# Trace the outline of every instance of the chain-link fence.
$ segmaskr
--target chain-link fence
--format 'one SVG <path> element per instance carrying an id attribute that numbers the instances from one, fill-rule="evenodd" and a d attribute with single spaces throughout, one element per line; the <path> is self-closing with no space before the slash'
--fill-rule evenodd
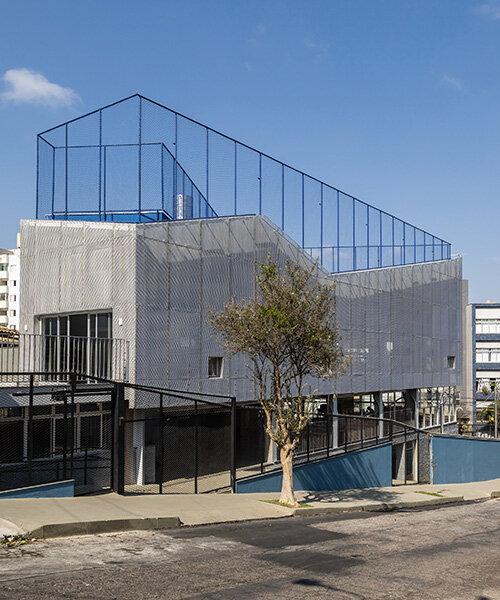
<path id="1" fill-rule="evenodd" d="M 7 373 L 8 383 L 0 379 L 0 490 L 74 479 L 76 494 L 83 494 L 111 488 L 121 494 L 153 493 L 202 493 L 234 490 L 237 480 L 280 469 L 279 453 L 264 431 L 264 413 L 259 405 L 238 405 L 234 397 L 171 390 L 109 381 L 88 376 L 58 372 L 48 381 L 46 373 L 18 373 L 16 386 L 12 387 L 12 373 Z M 317 413 L 304 430 L 295 457 L 295 465 L 316 461 L 389 443 L 393 446 L 393 478 L 406 481 L 410 479 L 425 481 L 428 473 L 428 435 L 405 423 L 389 419 L 359 415 L 334 413 L 324 410 Z M 139 397 L 144 408 L 131 410 L 133 403 Z"/>
<path id="2" fill-rule="evenodd" d="M 139 95 L 135 95 L 43 132 L 37 139 L 37 218 L 140 222 L 254 214 L 265 215 L 298 243 L 331 272 L 338 272 L 408 264 L 450 258 L 452 249 L 449 243 L 245 144 Z"/>
<path id="3" fill-rule="evenodd" d="M 50 385 L 44 378 L 47 373 L 18 375 L 16 388 L 1 387 L 0 426 L 0 490 L 4 490 L 73 479 L 76 493 L 81 494 L 111 488 L 112 423 L 112 387 L 97 386 L 87 377 L 84 384 L 78 378 L 54 373 Z M 14 374 L 9 374 L 8 379 L 11 384 Z"/>

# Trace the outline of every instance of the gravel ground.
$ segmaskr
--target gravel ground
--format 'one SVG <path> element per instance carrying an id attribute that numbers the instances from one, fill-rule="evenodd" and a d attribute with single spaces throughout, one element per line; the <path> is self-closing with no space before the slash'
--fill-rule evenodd
<path id="1" fill-rule="evenodd" d="M 247 599 L 383 599 L 500 600 L 500 499 L 487 502 L 447 507 L 431 510 L 288 518 L 277 520 L 180 529 L 167 532 L 139 532 L 38 541 L 16 549 L 0 548 L 0 598 L 46 599 L 75 598 L 88 600 L 99 599 Z"/>

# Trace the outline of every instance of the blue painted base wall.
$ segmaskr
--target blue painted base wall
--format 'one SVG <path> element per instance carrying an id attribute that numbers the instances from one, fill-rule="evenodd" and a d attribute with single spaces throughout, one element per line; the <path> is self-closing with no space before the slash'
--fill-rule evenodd
<path id="1" fill-rule="evenodd" d="M 442 436 L 433 436 L 431 441 L 432 449 L 432 461 L 434 466 L 433 479 L 435 484 L 463 483 L 500 478 L 500 440 Z"/>
<path id="2" fill-rule="evenodd" d="M 294 489 L 298 491 L 302 490 L 313 491 L 328 491 L 377 487 L 386 487 L 392 485 L 392 447 L 390 443 L 380 446 L 303 465 L 294 468 Z M 280 492 L 282 483 L 282 473 L 279 471 L 236 482 L 236 493 L 249 493 Z"/>
<path id="3" fill-rule="evenodd" d="M 68 480 L 51 483 L 4 491 L 0 492 L 0 500 L 4 499 L 15 498 L 21 499 L 24 498 L 51 498 L 74 497 L 74 480 Z"/>

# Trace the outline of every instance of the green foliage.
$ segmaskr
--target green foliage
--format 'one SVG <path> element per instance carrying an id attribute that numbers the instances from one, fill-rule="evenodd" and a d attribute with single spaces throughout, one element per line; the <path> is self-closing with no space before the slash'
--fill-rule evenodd
<path id="1" fill-rule="evenodd" d="M 267 263 L 261 265 L 256 278 L 257 293 L 255 298 L 240 301 L 232 300 L 221 313 L 211 313 L 211 325 L 218 331 L 227 350 L 232 353 L 244 352 L 250 359 L 250 372 L 258 390 L 259 400 L 266 413 L 266 432 L 279 448 L 293 453 L 298 444 L 302 432 L 314 414 L 313 390 L 307 392 L 305 381 L 308 376 L 334 377 L 345 369 L 347 362 L 340 346 L 340 340 L 335 323 L 334 283 L 320 284 L 314 275 L 316 265 L 306 270 L 298 264 L 288 263 L 280 274 L 277 264 L 268 259 Z"/>
<path id="2" fill-rule="evenodd" d="M 495 405 L 493 401 L 489 406 L 482 409 L 478 414 L 478 416 L 479 420 L 483 421 L 487 421 L 493 424 L 494 423 L 494 419 Z M 500 412 L 500 406 L 499 408 L 499 414 Z"/>

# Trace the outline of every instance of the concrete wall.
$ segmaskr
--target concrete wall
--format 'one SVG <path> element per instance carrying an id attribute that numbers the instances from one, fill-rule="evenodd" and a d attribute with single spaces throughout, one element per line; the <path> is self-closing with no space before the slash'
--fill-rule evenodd
<path id="1" fill-rule="evenodd" d="M 265 217 L 251 216 L 142 224 L 94 223 L 63 221 L 23 221 L 21 225 L 21 247 L 23 263 L 22 330 L 35 331 L 39 315 L 67 312 L 111 309 L 113 313 L 113 336 L 130 340 L 130 378 L 140 383 L 238 396 L 238 400 L 254 400 L 255 392 L 247 376 L 246 357 L 224 354 L 208 322 L 207 310 L 220 310 L 231 297 L 244 298 L 254 294 L 254 272 L 269 256 L 283 265 L 287 260 L 300 261 L 306 266 L 312 265 L 310 257 Z M 461 258 L 419 264 L 332 275 L 320 268 L 316 268 L 317 278 L 326 283 L 336 282 L 337 319 L 345 350 L 353 357 L 348 371 L 336 380 L 310 380 L 311 387 L 321 393 L 358 393 L 456 385 L 461 382 L 462 336 Z M 224 373 L 221 379 L 208 378 L 208 356 L 224 356 Z M 137 406 L 147 406 L 147 399 L 139 395 L 129 400 Z M 448 369 L 447 356 L 456 356 L 456 369 Z"/>
<path id="2" fill-rule="evenodd" d="M 443 436 L 435 435 L 431 441 L 432 456 L 431 463 L 433 470 L 433 480 L 435 484 L 462 483 L 500 478 L 500 440 Z"/>
<path id="3" fill-rule="evenodd" d="M 386 487 L 392 485 L 392 444 L 387 444 L 323 460 L 316 462 L 298 466 L 294 468 L 294 490 L 327 491 L 376 487 Z M 275 472 L 240 481 L 236 485 L 236 492 L 241 493 L 251 493 L 280 492 L 282 483 L 282 472 Z"/>

